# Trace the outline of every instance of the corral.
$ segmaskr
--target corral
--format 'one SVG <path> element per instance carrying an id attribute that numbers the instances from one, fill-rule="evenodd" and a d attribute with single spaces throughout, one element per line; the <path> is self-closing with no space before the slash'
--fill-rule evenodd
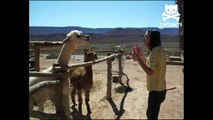
<path id="1" fill-rule="evenodd" d="M 111 77 L 107 74 L 110 69 L 110 65 L 103 61 L 93 65 L 94 67 L 94 83 L 93 87 L 91 91 L 90 105 L 91 105 L 92 114 L 86 116 L 86 108 L 83 107 L 82 115 L 78 111 L 70 102 L 71 116 L 76 119 L 137 119 L 146 119 L 146 115 L 145 115 L 147 103 L 147 92 L 145 84 L 146 84 L 145 79 L 146 78 L 145 74 L 142 70 L 137 63 L 131 60 L 118 59 L 111 59 L 112 64 L 111 65 Z M 167 65 L 167 81 L 168 87 L 174 86 L 177 88 L 168 92 L 167 97 L 165 101 L 162 105 L 162 108 L 160 113 L 159 118 L 166 119 L 183 119 L 183 74 L 182 70 L 183 66 Z M 55 63 L 56 59 L 48 59 L 38 56 L 40 65 L 38 69 L 44 69 L 51 66 Z M 47 101 L 45 104 L 45 108 L 44 112 L 50 114 L 55 113 L 55 109 L 51 102 Z M 72 59 L 70 62 L 72 63 L 71 66 L 75 63 L 81 64 L 77 59 Z M 111 78 L 121 78 L 119 82 L 112 82 L 114 80 Z M 108 87 L 107 82 L 111 82 L 112 87 L 107 90 Z M 29 118 L 32 120 L 35 118 Z M 119 71 L 120 67 L 122 70 Z M 108 90 L 110 89 L 110 93 Z M 99 59 L 105 59 L 104 58 Z"/>

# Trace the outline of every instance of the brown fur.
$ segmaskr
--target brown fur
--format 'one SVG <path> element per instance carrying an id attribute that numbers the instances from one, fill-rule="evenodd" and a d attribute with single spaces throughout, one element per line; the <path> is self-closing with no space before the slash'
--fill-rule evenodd
<path id="1" fill-rule="evenodd" d="M 75 69 L 70 78 L 70 81 L 73 86 L 73 89 L 71 93 L 71 96 L 73 104 L 76 105 L 75 99 L 75 95 L 77 92 L 78 96 L 78 100 L 79 104 L 78 108 L 80 113 L 82 113 L 82 91 L 85 91 L 85 101 L 87 109 L 87 114 L 90 114 L 91 112 L 89 104 L 89 99 L 90 89 L 92 88 L 93 84 L 93 78 L 92 65 L 90 66 L 85 67 L 85 69 L 79 68 Z M 88 50 L 84 50 L 85 56 L 85 62 L 92 61 L 96 59 L 97 59 L 97 55 L 93 52 L 89 52 Z"/>

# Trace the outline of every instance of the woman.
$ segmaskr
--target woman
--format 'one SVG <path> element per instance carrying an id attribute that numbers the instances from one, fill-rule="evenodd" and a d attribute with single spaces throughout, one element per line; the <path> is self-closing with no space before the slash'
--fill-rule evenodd
<path id="1" fill-rule="evenodd" d="M 150 51 L 148 58 L 146 59 L 143 54 L 135 49 L 132 52 L 133 58 L 136 59 L 144 71 L 146 72 L 147 76 L 147 90 L 149 91 L 148 98 L 148 107 L 146 113 L 148 119 L 158 119 L 158 115 L 160 110 L 160 106 L 163 101 L 165 100 L 166 94 L 166 83 L 165 79 L 166 71 L 166 56 L 163 49 L 161 45 L 161 39 L 160 32 L 158 31 L 151 30 L 147 30 L 144 36 L 144 44 Z"/>

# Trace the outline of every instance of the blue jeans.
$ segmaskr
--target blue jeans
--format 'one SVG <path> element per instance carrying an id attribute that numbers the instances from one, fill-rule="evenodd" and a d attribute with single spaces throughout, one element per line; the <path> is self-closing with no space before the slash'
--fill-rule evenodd
<path id="1" fill-rule="evenodd" d="M 151 91 L 149 92 L 148 101 L 148 107 L 146 112 L 147 118 L 148 120 L 153 119 L 157 120 L 158 119 L 158 115 L 160 110 L 161 103 L 165 100 L 166 94 L 166 90 L 162 91 Z"/>

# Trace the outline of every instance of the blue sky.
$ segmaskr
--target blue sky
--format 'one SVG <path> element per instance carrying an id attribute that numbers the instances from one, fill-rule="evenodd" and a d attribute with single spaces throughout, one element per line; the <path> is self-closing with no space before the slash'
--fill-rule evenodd
<path id="1" fill-rule="evenodd" d="M 162 20 L 162 14 L 165 10 L 165 4 L 174 5 L 176 1 L 161 0 L 157 1 L 30 1 L 29 8 L 29 22 L 30 22 L 29 26 L 55 26 L 60 27 L 73 26 L 77 26 L 91 28 L 109 28 L 124 27 L 122 28 L 131 27 L 139 28 L 144 27 L 159 27 Z"/>

